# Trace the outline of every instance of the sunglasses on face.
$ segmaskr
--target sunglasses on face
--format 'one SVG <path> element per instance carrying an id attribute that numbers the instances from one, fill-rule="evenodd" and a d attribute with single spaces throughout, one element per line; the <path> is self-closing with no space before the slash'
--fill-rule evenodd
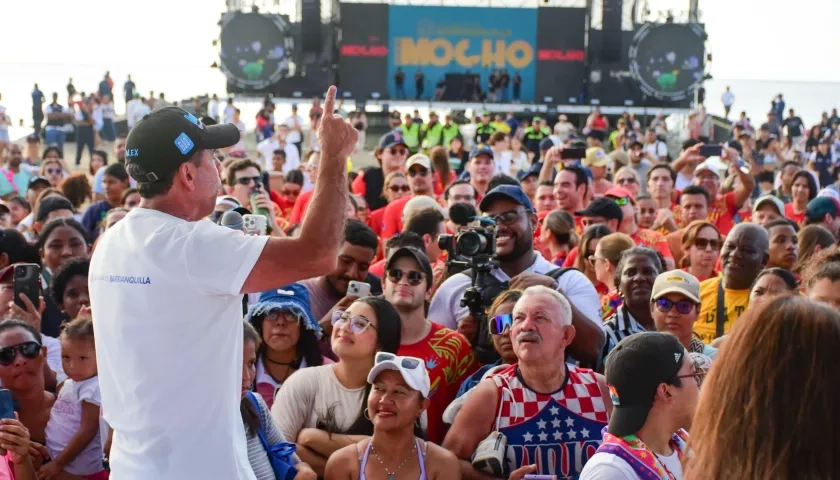
<path id="1" fill-rule="evenodd" d="M 336 310 L 333 315 L 331 322 L 334 328 L 339 328 L 345 324 L 349 324 L 349 331 L 355 335 L 363 333 L 368 327 L 372 328 L 376 331 L 376 327 L 372 325 L 372 322 L 364 316 L 356 316 L 351 318 L 347 312 Z"/>
<path id="2" fill-rule="evenodd" d="M 503 334 L 507 330 L 511 329 L 513 322 L 513 318 L 512 314 L 502 314 L 496 316 L 490 320 L 490 329 L 492 334 L 497 335 Z"/>
<path id="3" fill-rule="evenodd" d="M 55 174 L 59 174 L 62 172 L 61 169 L 56 169 L 48 168 L 47 170 L 46 168 L 46 173 L 51 175 Z"/>
<path id="4" fill-rule="evenodd" d="M 14 345 L 0 349 L 0 365 L 6 366 L 10 365 L 14 362 L 17 355 L 19 352 L 25 359 L 34 359 L 38 357 L 41 352 L 42 346 L 38 343 L 34 341 L 30 341 L 15 345 Z"/>
<path id="5" fill-rule="evenodd" d="M 393 147 L 389 149 L 391 155 L 406 155 L 408 154 L 408 150 L 404 148 L 399 148 Z"/>
<path id="6" fill-rule="evenodd" d="M 397 355 L 387 352 L 378 352 L 375 357 L 375 363 L 380 363 L 388 361 L 394 361 L 399 360 L 399 365 L 403 368 L 410 370 L 418 369 L 422 366 L 422 362 L 418 359 L 413 357 L 398 357 Z"/>
<path id="7" fill-rule="evenodd" d="M 720 246 L 719 240 L 713 239 L 695 238 L 694 244 L 698 249 L 705 250 L 709 249 L 714 250 L 718 250 Z"/>
<path id="8" fill-rule="evenodd" d="M 616 180 L 616 183 L 620 185 L 629 185 L 637 183 L 635 178 L 623 178 L 625 179 L 620 179 Z"/>
<path id="9" fill-rule="evenodd" d="M 701 387 L 707 372 L 704 370 L 698 370 L 691 374 L 681 375 L 677 375 L 676 378 L 693 378 L 697 384 L 698 387 Z"/>
<path id="10" fill-rule="evenodd" d="M 518 218 L 519 213 L 526 211 L 522 209 L 517 209 L 497 214 L 499 215 L 489 215 L 486 217 L 497 223 L 508 225 L 515 223 Z"/>
<path id="11" fill-rule="evenodd" d="M 396 193 L 405 192 L 409 192 L 411 188 L 407 185 L 393 185 L 388 187 L 391 192 Z"/>
<path id="12" fill-rule="evenodd" d="M 403 276 L 407 276 L 407 281 L 410 285 L 414 286 L 418 285 L 423 281 L 425 277 L 423 273 L 415 271 L 411 271 L 405 272 L 399 269 L 390 269 L 387 273 L 389 279 L 394 283 L 399 283 L 403 277 Z"/>
<path id="13" fill-rule="evenodd" d="M 410 177 L 414 177 L 418 176 L 425 177 L 429 174 L 429 170 L 424 168 L 420 168 L 418 169 L 410 170 L 409 169 L 408 174 Z"/>
<path id="14" fill-rule="evenodd" d="M 663 313 L 668 313 L 675 307 L 680 314 L 685 315 L 690 313 L 695 306 L 695 303 L 689 300 L 682 300 L 674 302 L 666 298 L 661 298 L 655 301 L 655 304 L 658 310 Z"/>
<path id="15" fill-rule="evenodd" d="M 253 183 L 257 183 L 261 181 L 261 177 L 257 176 L 255 177 L 241 177 L 237 179 L 237 183 L 241 185 L 250 185 L 253 181 Z"/>

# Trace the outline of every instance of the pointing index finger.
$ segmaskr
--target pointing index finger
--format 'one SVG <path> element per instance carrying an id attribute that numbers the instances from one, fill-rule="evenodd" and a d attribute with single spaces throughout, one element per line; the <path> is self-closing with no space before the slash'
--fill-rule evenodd
<path id="1" fill-rule="evenodd" d="M 334 106 L 336 94 L 336 90 L 337 90 L 335 86 L 330 86 L 327 91 L 324 106 L 324 116 L 332 116 L 334 112 Z"/>

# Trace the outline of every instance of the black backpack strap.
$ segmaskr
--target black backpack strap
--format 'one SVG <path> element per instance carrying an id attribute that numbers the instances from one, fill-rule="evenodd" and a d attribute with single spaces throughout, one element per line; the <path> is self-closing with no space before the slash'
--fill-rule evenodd
<path id="1" fill-rule="evenodd" d="M 569 271 L 574 270 L 578 270 L 573 267 L 561 267 L 552 270 L 546 273 L 545 275 L 553 278 L 558 281 L 560 277 Z"/>

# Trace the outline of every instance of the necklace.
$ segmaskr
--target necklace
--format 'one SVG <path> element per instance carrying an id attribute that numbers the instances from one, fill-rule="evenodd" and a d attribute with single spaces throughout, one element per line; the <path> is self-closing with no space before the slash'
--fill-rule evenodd
<path id="1" fill-rule="evenodd" d="M 412 458 L 417 446 L 416 440 L 411 450 L 404 460 L 400 464 L 397 468 L 390 472 L 388 470 L 385 466 L 384 462 L 379 456 L 374 447 L 373 442 L 373 438 L 371 438 L 370 447 L 373 454 L 381 464 L 383 468 L 388 475 L 387 480 L 396 480 L 396 472 L 400 470 L 402 466 L 406 464 L 408 460 Z"/>

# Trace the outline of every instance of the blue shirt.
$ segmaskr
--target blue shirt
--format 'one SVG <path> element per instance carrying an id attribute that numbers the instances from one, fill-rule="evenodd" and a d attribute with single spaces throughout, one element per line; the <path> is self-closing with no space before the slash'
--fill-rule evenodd
<path id="1" fill-rule="evenodd" d="M 8 195 L 16 192 L 21 196 L 25 195 L 28 189 L 28 183 L 33 174 L 23 168 L 12 176 L 14 185 L 9 182 L 8 175 L 11 172 L 4 168 L 0 170 L 0 197 Z"/>

